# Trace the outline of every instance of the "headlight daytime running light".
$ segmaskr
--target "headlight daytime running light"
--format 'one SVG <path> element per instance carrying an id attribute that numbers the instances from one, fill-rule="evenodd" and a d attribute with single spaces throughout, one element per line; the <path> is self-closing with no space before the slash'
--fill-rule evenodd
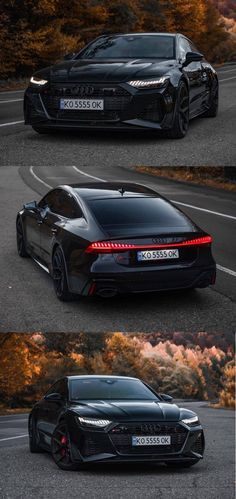
<path id="1" fill-rule="evenodd" d="M 146 88 L 154 88 L 162 86 L 165 83 L 169 80 L 169 77 L 168 76 L 164 76 L 156 79 L 144 80 L 133 80 L 128 82 L 128 84 L 136 88 L 141 88 L 139 89 Z"/>
<path id="2" fill-rule="evenodd" d="M 182 421 L 183 423 L 189 426 L 195 426 L 199 424 L 200 424 L 200 422 L 198 418 L 198 416 L 193 416 L 195 417 L 184 419 Z"/>
<path id="3" fill-rule="evenodd" d="M 33 76 L 32 76 L 30 80 L 30 83 L 37 85 L 44 85 L 49 82 L 48 81 L 48 80 L 43 79 L 39 77 Z"/>
<path id="4" fill-rule="evenodd" d="M 92 419 L 88 418 L 78 417 L 78 419 L 81 425 L 84 426 L 92 426 L 102 428 L 104 428 L 110 424 L 111 422 L 110 420 L 100 419 Z"/>

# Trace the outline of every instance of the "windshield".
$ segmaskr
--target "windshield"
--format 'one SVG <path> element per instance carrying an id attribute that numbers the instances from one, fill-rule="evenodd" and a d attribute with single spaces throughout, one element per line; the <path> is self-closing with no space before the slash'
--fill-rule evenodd
<path id="1" fill-rule="evenodd" d="M 122 197 L 115 198 L 88 200 L 89 206 L 100 225 L 109 233 L 122 229 L 123 235 L 129 235 L 131 229 L 137 229 L 142 232 L 142 229 L 149 230 L 161 231 L 174 229 L 178 229 L 184 231 L 192 229 L 191 223 L 185 216 L 169 203 L 162 198 L 154 197 Z"/>
<path id="2" fill-rule="evenodd" d="M 73 400 L 118 400 L 159 400 L 157 396 L 143 384 L 140 380 L 122 379 L 103 378 L 103 379 L 96 378 L 90 379 L 86 378 L 84 379 L 75 379 L 70 381 L 70 398 Z"/>
<path id="3" fill-rule="evenodd" d="M 79 56 L 79 58 L 86 59 L 94 58 L 109 59 L 117 59 L 121 58 L 134 59 L 146 58 L 169 59 L 175 59 L 175 36 L 151 35 L 127 35 L 125 36 L 108 36 L 99 38 L 89 45 Z"/>

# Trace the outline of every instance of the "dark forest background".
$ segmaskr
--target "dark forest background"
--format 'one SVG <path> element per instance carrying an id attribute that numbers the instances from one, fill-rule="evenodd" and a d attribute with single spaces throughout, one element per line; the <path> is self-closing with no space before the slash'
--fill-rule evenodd
<path id="1" fill-rule="evenodd" d="M 49 65 L 62 57 L 66 53 L 77 51 L 95 37 L 105 32 L 154 31 L 160 31 L 181 32 L 190 37 L 211 62 L 220 63 L 229 60 L 236 59 L 236 23 L 235 0 L 69 0 L 0 0 L 0 80 L 15 77 L 24 77 L 30 75 L 34 70 Z"/>

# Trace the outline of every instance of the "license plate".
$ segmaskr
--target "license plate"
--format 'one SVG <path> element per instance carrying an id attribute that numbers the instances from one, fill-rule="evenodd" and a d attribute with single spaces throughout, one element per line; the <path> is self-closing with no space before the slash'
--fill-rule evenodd
<path id="1" fill-rule="evenodd" d="M 132 446 L 152 446 L 152 445 L 156 446 L 161 445 L 170 445 L 171 443 L 171 436 L 132 436 Z"/>
<path id="2" fill-rule="evenodd" d="M 104 108 L 104 100 L 96 99 L 60 99 L 60 109 L 65 110 L 84 110 L 84 111 L 88 110 L 88 111 L 92 110 L 97 111 L 101 110 L 101 112 Z"/>
<path id="3" fill-rule="evenodd" d="M 169 249 L 167 250 L 154 250 L 148 251 L 150 250 L 143 251 L 139 251 L 137 254 L 138 261 L 147 261 L 160 260 L 171 259 L 175 259 L 179 258 L 179 250 L 177 249 Z"/>

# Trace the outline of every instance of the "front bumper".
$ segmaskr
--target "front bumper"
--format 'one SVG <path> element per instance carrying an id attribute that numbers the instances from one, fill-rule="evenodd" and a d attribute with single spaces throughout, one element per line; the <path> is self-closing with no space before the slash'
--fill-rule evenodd
<path id="1" fill-rule="evenodd" d="M 156 89 L 148 89 L 142 90 L 136 89 L 127 84 L 92 84 L 93 91 L 93 95 L 80 94 L 80 87 L 74 83 L 55 83 L 42 89 L 38 89 L 33 86 L 29 86 L 25 93 L 24 102 L 24 106 L 25 124 L 29 124 L 35 126 L 46 129 L 56 128 L 57 129 L 85 129 L 89 128 L 98 129 L 135 129 L 139 128 L 144 129 L 171 129 L 174 117 L 176 90 L 171 83 Z M 104 99 L 104 111 L 82 111 L 60 110 L 60 99 L 65 97 L 82 99 L 93 98 L 95 99 L 100 98 Z"/>
<path id="2" fill-rule="evenodd" d="M 144 462 L 182 462 L 191 461 L 196 462 L 203 458 L 205 444 L 203 431 L 200 425 L 195 427 L 189 428 L 182 424 L 170 423 L 152 423 L 152 434 L 165 435 L 171 435 L 171 446 L 154 446 L 136 447 L 132 446 L 132 435 L 138 433 L 138 426 L 143 426 L 138 423 L 123 424 L 117 424 L 107 431 L 96 430 L 79 427 L 74 428 L 70 436 L 72 455 L 72 460 L 75 462 Z M 155 432 L 155 424 L 160 428 Z"/>

